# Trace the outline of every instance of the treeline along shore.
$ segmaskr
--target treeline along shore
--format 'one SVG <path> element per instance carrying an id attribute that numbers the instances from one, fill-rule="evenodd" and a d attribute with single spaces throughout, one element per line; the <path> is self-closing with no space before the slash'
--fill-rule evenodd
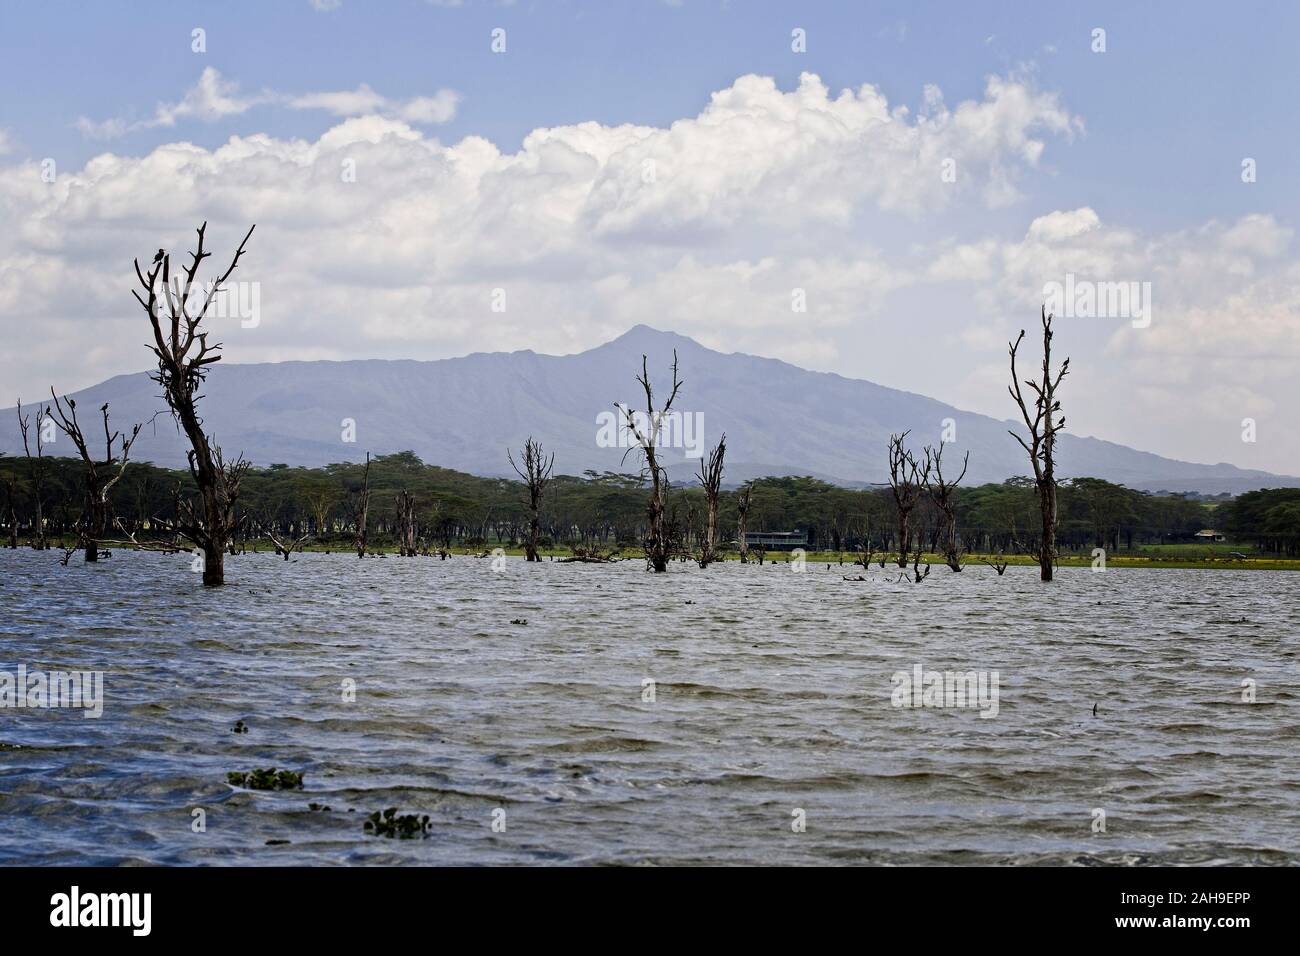
<path id="1" fill-rule="evenodd" d="M 398 551 L 403 530 L 402 495 L 411 497 L 417 552 L 523 547 L 531 518 L 525 481 L 480 477 L 422 463 L 411 451 L 374 458 L 368 466 L 346 462 L 312 469 L 277 464 L 249 470 L 243 480 L 237 550 L 274 549 L 273 537 L 282 543 L 299 542 L 297 549 L 346 551 L 355 548 L 362 482 L 369 482 L 367 551 Z M 1300 489 L 1260 490 L 1218 503 L 1136 491 L 1094 477 L 1062 482 L 1058 542 L 1063 557 L 1089 558 L 1092 548 L 1103 547 L 1113 556 L 1137 552 L 1184 562 L 1210 556 L 1229 561 L 1229 549 L 1245 549 L 1254 557 L 1300 558 Z M 889 487 L 854 490 L 806 477 L 768 477 L 719 493 L 717 520 L 722 557 L 737 555 L 738 508 L 746 488 L 749 494 L 747 526 L 750 531 L 801 531 L 809 552 L 898 551 L 897 508 Z M 635 474 L 588 472 L 581 476 L 558 475 L 549 482 L 540 509 L 540 546 L 556 554 L 639 554 L 646 532 L 646 480 Z M 6 547 L 74 546 L 84 519 L 84 464 L 79 458 L 0 458 L 0 539 Z M 955 511 L 960 534 L 973 555 L 1030 553 L 1038 508 L 1031 480 L 1015 480 L 956 489 Z M 110 492 L 113 525 L 101 546 L 171 542 L 177 499 L 195 494 L 190 472 L 133 461 Z M 670 525 L 685 540 L 677 550 L 697 550 L 705 527 L 705 494 L 699 486 L 670 488 L 666 496 Z M 929 554 L 940 554 L 944 527 L 935 505 L 922 498 L 912 519 Z M 1206 527 L 1224 532 L 1229 543 L 1203 547 L 1193 536 Z M 39 487 L 44 536 L 35 528 Z"/>
<path id="2" fill-rule="evenodd" d="M 883 489 L 850 490 L 805 478 L 766 478 L 724 491 L 726 435 L 700 460 L 696 485 L 673 486 L 663 462 L 662 428 L 684 386 L 675 351 L 667 385 L 656 394 L 645 355 L 636 381 L 639 408 L 611 398 L 640 469 L 637 473 L 555 475 L 555 457 L 530 435 L 522 448 L 502 451 L 521 481 L 475 477 L 425 464 L 409 452 L 322 468 L 254 467 L 240 455 L 229 457 L 205 427 L 199 404 L 209 367 L 224 357 L 205 320 L 214 299 L 238 266 L 256 226 L 250 227 L 223 272 L 210 285 L 196 281 L 210 253 L 203 223 L 187 263 L 161 247 L 147 265 L 134 260 L 135 298 L 147 316 L 161 397 L 188 446 L 186 472 L 130 461 L 130 451 L 145 422 L 112 423 L 107 403 L 91 415 L 51 387 L 51 402 L 17 411 L 25 456 L 0 462 L 0 520 L 10 548 L 61 546 L 65 566 L 79 550 L 88 564 L 111 555 L 111 546 L 200 553 L 204 585 L 224 584 L 224 558 L 267 542 L 286 559 L 307 547 L 351 549 L 360 557 L 391 547 L 404 557 L 450 553 L 453 546 L 486 550 L 522 545 L 527 561 L 539 561 L 546 549 L 569 548 L 571 560 L 603 562 L 639 554 L 653 572 L 665 572 L 672 561 L 693 561 L 703 568 L 735 551 L 740 562 L 763 561 L 768 546 L 852 555 L 861 566 L 895 564 L 920 585 L 936 559 L 957 573 L 974 557 L 1003 574 L 1008 565 L 1032 555 L 1044 583 L 1079 551 L 1104 564 L 1110 553 L 1185 545 L 1212 524 L 1280 559 L 1295 559 L 1300 548 L 1300 490 L 1258 491 L 1208 510 L 1198 501 L 1139 493 L 1096 478 L 1057 478 L 1055 447 L 1065 422 L 1060 395 L 1071 361 L 1053 359 L 1053 315 L 1040 310 L 1039 361 L 1024 367 L 1025 329 L 1008 346 L 1010 395 L 1020 417 L 1010 434 L 1024 449 L 1031 476 L 991 485 L 963 486 L 970 454 L 954 462 L 949 441 L 919 445 L 906 431 L 890 436 L 887 447 L 889 484 Z M 81 457 L 57 458 L 45 455 L 46 434 L 64 434 Z M 1208 536 L 1213 545 L 1225 537 L 1215 528 Z"/>

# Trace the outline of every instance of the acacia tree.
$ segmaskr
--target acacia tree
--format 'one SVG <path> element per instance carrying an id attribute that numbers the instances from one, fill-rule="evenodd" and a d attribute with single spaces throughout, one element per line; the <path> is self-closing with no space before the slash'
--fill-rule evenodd
<path id="1" fill-rule="evenodd" d="M 1034 394 L 1032 415 L 1023 393 L 1016 367 L 1017 351 L 1025 335 L 1023 328 L 1014 343 L 1009 343 L 1011 374 L 1010 393 L 1018 407 L 1029 434 L 1028 441 L 1014 431 L 1009 432 L 1022 446 L 1028 454 L 1032 467 L 1041 516 L 1041 533 L 1038 556 L 1041 581 L 1052 581 L 1056 554 L 1056 532 L 1058 524 L 1057 485 L 1054 475 L 1054 454 L 1057 435 L 1065 426 L 1065 416 L 1058 416 L 1061 406 L 1056 396 L 1062 380 L 1068 374 L 1069 360 L 1068 356 L 1053 376 L 1051 365 L 1052 316 L 1047 313 L 1044 306 L 1041 311 L 1043 342 L 1043 357 L 1041 369 L 1041 383 L 1028 378 L 1024 382 Z"/>
<path id="2" fill-rule="evenodd" d="M 723 433 L 718 443 L 709 455 L 707 462 L 701 462 L 699 477 L 706 498 L 707 514 L 699 561 L 699 566 L 704 569 L 715 560 L 717 540 L 717 510 L 723 472 L 725 452 L 725 433 Z"/>
<path id="3" fill-rule="evenodd" d="M 190 443 L 187 455 L 190 472 L 197 486 L 200 504 L 185 500 L 177 517 L 179 531 L 204 553 L 203 582 L 207 587 L 224 584 L 224 554 L 242 519 L 236 509 L 241 480 L 250 465 L 240 456 L 226 463 L 221 450 L 205 431 L 196 406 L 198 391 L 206 377 L 209 366 L 220 360 L 220 343 L 208 344 L 208 332 L 202 325 L 214 299 L 237 266 L 255 226 L 245 235 L 225 272 L 197 296 L 197 307 L 191 301 L 195 280 L 203 261 L 212 255 L 204 248 L 206 221 L 197 229 L 197 244 L 190 263 L 178 270 L 176 287 L 172 281 L 170 254 L 160 249 L 147 272 L 142 271 L 138 258 L 133 265 L 143 291 L 132 292 L 149 317 L 154 337 L 151 349 L 159 362 L 152 378 L 163 387 L 163 396 L 176 422 Z"/>
<path id="4" fill-rule="evenodd" d="M 530 515 L 528 535 L 525 541 L 526 561 L 531 562 L 539 562 L 538 544 L 540 537 L 540 504 L 546 485 L 550 480 L 553 468 L 554 453 L 548 461 L 540 443 L 534 440 L 529 436 L 521 453 L 523 468 L 516 464 L 510 451 L 507 452 L 509 461 L 516 472 L 526 483 L 527 503 Z"/>
<path id="5" fill-rule="evenodd" d="M 962 568 L 961 560 L 965 549 L 959 544 L 956 528 L 956 490 L 967 470 L 969 458 L 969 450 L 965 455 L 961 472 L 956 478 L 950 481 L 945 479 L 942 472 L 942 456 L 944 446 L 942 442 L 934 451 L 927 445 L 925 452 L 927 463 L 931 463 L 934 476 L 932 480 L 928 479 L 929 467 L 927 471 L 926 489 L 944 521 L 943 538 L 943 551 L 946 565 L 954 572 L 960 572 Z"/>
<path id="6" fill-rule="evenodd" d="M 122 477 L 127 467 L 130 449 L 141 430 L 143 424 L 137 423 L 133 426 L 129 437 L 118 432 L 111 432 L 109 422 L 109 404 L 105 403 L 101 408 L 105 443 L 105 456 L 98 461 L 90 450 L 88 441 L 77 418 L 75 399 L 68 397 L 62 399 L 50 388 L 54 404 L 51 417 L 62 431 L 70 438 L 81 457 L 85 467 L 85 508 L 80 525 L 81 542 L 84 547 L 84 562 L 98 561 L 98 547 L 107 530 L 109 514 L 111 510 L 110 491 Z M 115 452 L 115 445 L 119 446 L 119 451 Z"/>
<path id="7" fill-rule="evenodd" d="M 643 388 L 646 404 L 644 430 L 637 421 L 634 411 L 628 405 L 616 405 L 625 415 L 627 426 L 635 439 L 644 459 L 645 468 L 651 481 L 651 495 L 647 504 L 648 531 L 644 546 L 648 563 L 655 573 L 665 572 L 672 552 L 672 536 L 666 520 L 664 503 L 669 484 L 665 469 L 659 464 L 657 453 L 661 427 L 681 387 L 677 355 L 674 349 L 672 368 L 672 387 L 668 398 L 661 409 L 655 410 L 652 386 L 648 377 L 647 358 L 643 354 L 643 370 L 637 380 Z"/>
<path id="8" fill-rule="evenodd" d="M 911 513 L 918 503 L 928 477 L 930 465 L 928 455 L 924 467 L 919 465 L 912 453 L 906 449 L 904 443 L 909 431 L 899 434 L 891 434 L 889 441 L 889 480 L 897 511 L 899 542 L 899 555 L 897 563 L 900 568 L 907 568 L 911 537 L 910 526 Z"/>
<path id="9" fill-rule="evenodd" d="M 45 426 L 49 411 L 45 406 L 38 407 L 35 416 L 34 442 L 36 450 L 36 456 L 32 456 L 29 432 L 32 424 L 30 415 L 24 415 L 20 399 L 17 404 L 17 414 L 32 487 L 34 508 L 33 515 L 34 538 L 31 543 L 34 549 L 43 550 L 49 548 L 45 533 L 44 510 L 45 484 L 48 473 L 47 463 L 43 454 Z"/>

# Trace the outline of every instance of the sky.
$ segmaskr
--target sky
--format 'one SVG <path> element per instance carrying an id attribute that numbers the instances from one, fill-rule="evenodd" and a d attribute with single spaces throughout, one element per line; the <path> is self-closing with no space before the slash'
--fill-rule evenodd
<path id="1" fill-rule="evenodd" d="M 1290 4 L 790 3 L 649 0 L 474 2 L 287 0 L 271 3 L 53 3 L 0 5 L 0 403 L 70 391 L 149 366 L 147 320 L 133 298 L 132 260 L 166 247 L 180 261 L 203 220 L 216 267 L 258 223 L 235 279 L 256 320 L 226 315 L 218 328 L 228 362 L 359 358 L 439 358 L 493 350 L 584 351 L 640 323 L 688 335 L 715 349 L 754 353 L 932 396 L 970 410 L 1010 419 L 1006 343 L 1025 327 L 1032 333 L 1053 287 L 1075 294 L 1056 321 L 1055 351 L 1072 359 L 1062 398 L 1068 429 L 1175 457 L 1300 475 L 1297 362 L 1300 357 L 1300 147 L 1295 107 L 1300 7 Z"/>

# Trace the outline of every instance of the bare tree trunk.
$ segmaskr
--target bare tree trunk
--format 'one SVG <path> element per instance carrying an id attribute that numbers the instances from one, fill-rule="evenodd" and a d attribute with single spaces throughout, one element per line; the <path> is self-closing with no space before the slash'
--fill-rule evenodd
<path id="1" fill-rule="evenodd" d="M 358 558 L 364 558 L 367 550 L 367 534 L 368 510 L 370 498 L 369 471 L 371 459 L 367 452 L 365 466 L 363 470 L 361 485 L 345 505 L 354 526 L 354 545 Z"/>
<path id="2" fill-rule="evenodd" d="M 889 442 L 889 456 L 890 484 L 897 510 L 899 542 L 898 567 L 908 568 L 908 557 L 911 539 L 910 522 L 911 513 L 916 506 L 928 477 L 929 463 L 928 455 L 923 471 L 911 453 L 904 448 L 904 441 L 909 432 L 905 431 L 900 435 L 891 435 Z"/>
<path id="3" fill-rule="evenodd" d="M 17 405 L 17 412 L 25 453 L 29 463 L 29 471 L 32 477 L 34 507 L 33 538 L 32 545 L 36 550 L 45 550 L 48 546 L 45 535 L 45 523 L 43 510 L 44 500 L 44 488 L 47 471 L 47 464 L 43 455 L 44 439 L 44 423 L 50 411 L 44 407 L 39 407 L 36 413 L 35 428 L 35 439 L 36 455 L 32 455 L 29 440 L 30 417 L 23 414 L 20 400 Z"/>
<path id="4" fill-rule="evenodd" d="M 398 492 L 397 510 L 399 537 L 399 555 L 405 557 L 416 557 L 416 539 L 415 498 L 404 489 Z"/>
<path id="5" fill-rule="evenodd" d="M 953 572 L 960 572 L 962 568 L 961 560 L 965 550 L 959 542 L 956 529 L 956 491 L 968 468 L 969 452 L 965 455 L 961 472 L 954 480 L 946 481 L 942 473 L 943 443 L 933 453 L 929 445 L 924 449 L 928 465 L 932 462 L 934 480 L 926 482 L 927 491 L 943 519 L 943 552 L 946 564 Z"/>
<path id="6" fill-rule="evenodd" d="M 17 481 L 11 474 L 6 474 L 4 481 L 6 497 L 6 511 L 9 530 L 9 547 L 12 551 L 18 548 L 18 521 L 15 504 L 15 500 L 17 492 Z"/>
<path id="7" fill-rule="evenodd" d="M 182 287 L 172 287 L 170 255 L 160 248 L 147 274 L 135 260 L 135 271 L 145 296 L 139 291 L 132 293 L 149 316 L 154 338 L 153 351 L 159 363 L 153 378 L 163 387 L 163 396 L 190 444 L 186 459 L 200 494 L 201 515 L 187 500 L 179 530 L 204 552 L 203 583 L 209 587 L 224 584 L 224 553 L 231 537 L 242 520 L 236 510 L 241 480 L 249 465 L 240 457 L 227 466 L 218 447 L 206 435 L 196 409 L 197 393 L 206 377 L 208 366 L 220 360 L 220 344 L 208 344 L 208 331 L 200 327 L 217 293 L 236 268 L 255 226 L 245 235 L 225 272 L 204 291 L 198 290 L 199 302 L 193 312 L 190 298 L 200 266 L 212 254 L 204 249 L 206 222 L 198 228 L 196 250 L 191 253 L 191 263 L 178 271 L 177 279 L 184 279 Z"/>
<path id="8" fill-rule="evenodd" d="M 740 564 L 748 564 L 748 546 L 746 537 L 748 513 L 750 508 L 752 485 L 746 485 L 740 494 L 737 505 L 737 532 Z"/>
<path id="9" fill-rule="evenodd" d="M 135 424 L 129 437 L 110 431 L 108 402 L 101 407 L 106 451 L 104 459 L 98 460 L 90 453 L 88 441 L 77 418 L 75 399 L 70 398 L 60 399 L 52 387 L 51 392 L 54 403 L 51 418 L 73 443 L 82 459 L 85 467 L 85 512 L 81 520 L 80 535 L 84 551 L 84 562 L 98 562 L 100 541 L 106 533 L 111 505 L 110 494 L 112 489 L 123 476 L 128 462 L 130 449 L 142 428 L 142 424 Z M 120 440 L 120 453 L 113 448 Z M 68 406 L 66 412 L 63 404 L 65 400 Z"/>
<path id="10" fill-rule="evenodd" d="M 705 494 L 707 507 L 706 524 L 698 565 L 703 569 L 715 560 L 717 540 L 717 508 L 723 474 L 723 470 L 726 447 L 724 432 L 717 445 L 710 454 L 707 463 L 701 463 L 699 477 Z"/>
<path id="11" fill-rule="evenodd" d="M 508 457 L 513 468 L 526 483 L 530 519 L 527 539 L 525 543 L 526 562 L 540 562 L 538 546 L 540 537 L 540 504 L 546 485 L 550 480 L 553 468 L 554 454 L 547 460 L 540 442 L 535 441 L 529 436 L 522 451 L 523 469 L 516 465 L 509 450 Z"/>
<path id="12" fill-rule="evenodd" d="M 1033 469 L 1041 516 L 1041 535 L 1038 554 L 1041 581 L 1052 581 L 1056 556 L 1056 533 L 1058 522 L 1057 488 L 1054 476 L 1054 453 L 1056 436 L 1065 426 L 1065 416 L 1057 417 L 1061 407 L 1056 395 L 1063 378 L 1068 374 L 1069 362 L 1067 357 L 1053 377 L 1051 366 L 1052 317 L 1042 307 L 1041 314 L 1043 337 L 1043 355 L 1041 383 L 1027 378 L 1024 382 L 1034 394 L 1034 412 L 1032 416 L 1023 394 L 1016 369 L 1017 350 L 1026 333 L 1022 330 L 1014 343 L 1009 344 L 1012 383 L 1008 390 L 1016 402 L 1029 434 L 1028 443 L 1014 431 L 1010 432 L 1027 452 Z"/>
<path id="13" fill-rule="evenodd" d="M 665 573 L 672 550 L 672 539 L 665 517 L 665 498 L 669 485 L 666 470 L 658 463 L 657 452 L 660 428 L 664 417 L 668 415 L 682 383 L 679 378 L 677 354 L 675 349 L 672 370 L 672 387 L 669 397 L 660 410 L 655 410 L 651 383 L 648 378 L 647 359 L 643 354 L 643 370 L 637 381 L 642 385 L 646 401 L 646 427 L 642 430 L 629 406 L 618 406 L 625 415 L 627 426 L 635 437 L 642 452 L 652 485 L 651 496 L 647 504 L 648 531 L 645 547 L 647 562 L 655 573 Z"/>

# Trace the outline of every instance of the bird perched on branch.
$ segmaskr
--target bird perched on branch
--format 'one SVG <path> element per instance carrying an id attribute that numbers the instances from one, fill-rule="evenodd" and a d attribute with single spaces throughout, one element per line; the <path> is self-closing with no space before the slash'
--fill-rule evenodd
<path id="1" fill-rule="evenodd" d="M 154 263 L 159 263 L 164 257 L 164 249 L 160 248 L 157 252 L 153 260 Z"/>

